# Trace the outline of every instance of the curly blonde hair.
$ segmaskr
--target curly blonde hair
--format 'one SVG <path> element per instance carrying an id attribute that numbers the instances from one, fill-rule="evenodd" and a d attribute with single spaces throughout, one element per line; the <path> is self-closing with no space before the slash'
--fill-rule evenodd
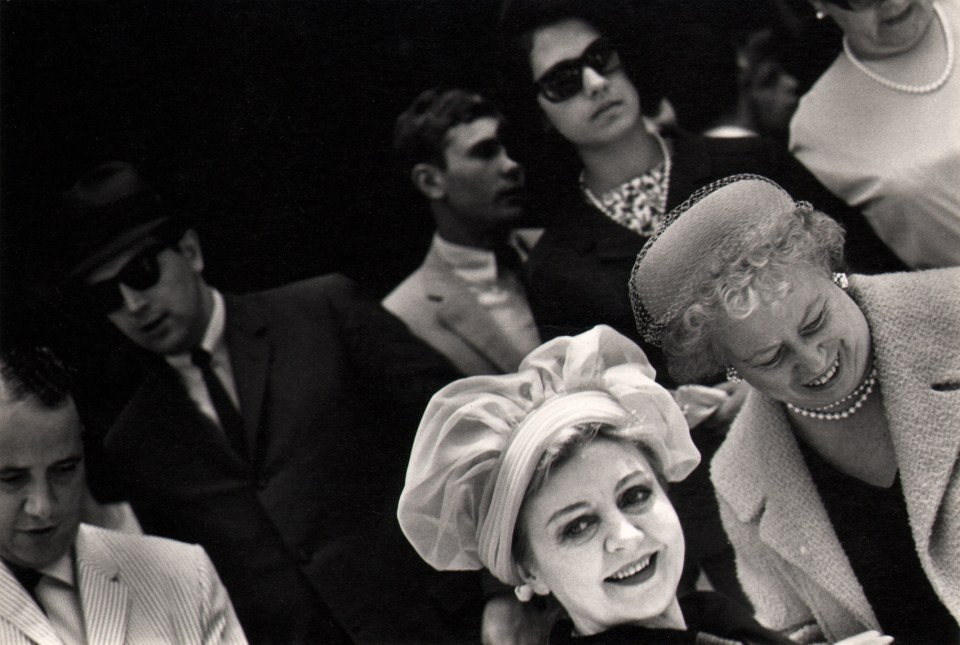
<path id="1" fill-rule="evenodd" d="M 828 277 L 843 266 L 844 230 L 837 222 L 825 214 L 805 206 L 797 206 L 792 217 L 776 217 L 763 220 L 740 243 L 726 245 L 716 253 L 704 260 L 702 268 L 696 275 L 698 286 L 678 309 L 679 313 L 666 323 L 662 337 L 662 346 L 667 357 L 669 373 L 679 382 L 694 382 L 716 375 L 722 371 L 725 361 L 722 350 L 713 339 L 717 323 L 727 318 L 743 319 L 759 307 L 784 297 L 789 293 L 791 275 L 801 266 L 812 267 Z"/>

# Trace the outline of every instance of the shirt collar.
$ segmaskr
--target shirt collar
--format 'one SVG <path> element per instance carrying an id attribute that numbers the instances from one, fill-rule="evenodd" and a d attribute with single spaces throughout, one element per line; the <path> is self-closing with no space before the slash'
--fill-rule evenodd
<path id="1" fill-rule="evenodd" d="M 211 288 L 213 307 L 210 319 L 200 345 L 207 352 L 215 356 L 223 345 L 224 340 L 225 318 L 226 314 L 224 298 L 218 290 Z M 168 363 L 179 370 L 192 364 L 189 351 L 165 356 Z"/>
<path id="2" fill-rule="evenodd" d="M 75 581 L 73 561 L 73 549 L 71 548 L 59 558 L 53 562 L 38 571 L 46 576 L 57 580 L 71 587 L 75 587 Z"/>
<path id="3" fill-rule="evenodd" d="M 466 246 L 449 242 L 435 233 L 433 238 L 432 247 L 435 253 L 459 275 L 469 282 L 493 281 L 497 280 L 497 269 L 495 256 L 492 250 Z"/>

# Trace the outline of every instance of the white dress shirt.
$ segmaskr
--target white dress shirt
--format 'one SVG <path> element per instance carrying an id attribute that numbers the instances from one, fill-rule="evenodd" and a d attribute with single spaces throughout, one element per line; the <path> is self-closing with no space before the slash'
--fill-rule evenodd
<path id="1" fill-rule="evenodd" d="M 213 297 L 213 311 L 200 346 L 211 355 L 211 367 L 223 384 L 228 395 L 240 411 L 240 406 L 232 371 L 229 354 L 224 339 L 225 320 L 226 314 L 223 295 L 215 289 L 211 289 Z M 165 356 L 166 360 L 180 375 L 190 397 L 202 413 L 219 425 L 219 420 L 200 370 L 192 361 L 189 352 Z"/>
<path id="2" fill-rule="evenodd" d="M 84 645 L 86 641 L 85 630 L 75 572 L 74 561 L 71 549 L 58 560 L 39 570 L 43 575 L 36 587 L 36 594 L 54 630 L 65 645 Z"/>
<path id="3" fill-rule="evenodd" d="M 492 251 L 452 243 L 435 234 L 432 241 L 433 248 L 440 258 L 451 267 L 454 274 L 465 282 L 478 303 L 487 310 L 507 340 L 524 356 L 540 344 L 540 338 L 522 285 L 518 277 L 509 272 L 499 276 L 495 255 Z"/>

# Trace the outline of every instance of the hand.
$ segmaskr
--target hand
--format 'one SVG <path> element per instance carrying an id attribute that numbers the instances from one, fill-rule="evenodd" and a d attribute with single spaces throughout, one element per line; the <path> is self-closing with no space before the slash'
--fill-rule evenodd
<path id="1" fill-rule="evenodd" d="M 893 636 L 886 636 L 875 630 L 870 630 L 847 638 L 835 643 L 835 645 L 887 645 L 894 642 Z"/>
<path id="2" fill-rule="evenodd" d="M 715 388 L 725 392 L 729 395 L 725 401 L 723 401 L 706 423 L 711 427 L 716 427 L 722 425 L 727 425 L 733 421 L 742 406 L 750 387 L 746 382 L 735 383 L 725 382 L 721 382 L 714 386 Z"/>
<path id="3" fill-rule="evenodd" d="M 502 594 L 491 598 L 485 605 L 482 620 L 481 637 L 483 645 L 544 645 L 547 641 L 551 625 L 550 616 L 545 612 L 540 611 L 530 603 L 522 603 L 510 594 Z"/>

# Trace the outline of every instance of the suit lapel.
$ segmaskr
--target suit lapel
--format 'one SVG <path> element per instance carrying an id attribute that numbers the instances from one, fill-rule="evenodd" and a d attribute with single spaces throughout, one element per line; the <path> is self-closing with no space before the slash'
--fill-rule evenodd
<path id="1" fill-rule="evenodd" d="M 84 612 L 86 633 L 88 642 L 106 645 L 123 645 L 127 630 L 128 592 L 121 579 L 118 566 L 103 544 L 82 525 L 76 543 L 78 582 L 81 602 Z"/>
<path id="2" fill-rule="evenodd" d="M 955 269 L 942 271 L 870 277 L 856 276 L 851 281 L 852 294 L 868 315 L 880 382 L 914 536 L 923 562 L 929 557 L 931 536 L 947 488 L 955 474 L 957 456 L 960 452 L 960 433 L 956 432 L 956 419 L 960 418 L 960 363 L 955 352 L 943 351 L 957 346 L 957 328 L 945 329 L 940 321 L 960 321 L 960 304 L 955 283 L 958 275 Z M 941 288 L 922 307 L 916 303 L 916 296 L 930 291 L 931 285 Z M 925 311 L 923 318 L 912 315 L 915 311 Z M 947 283 L 952 287 L 949 292 L 942 286 Z"/>
<path id="3" fill-rule="evenodd" d="M 29 595 L 21 586 L 13 575 L 4 565 L 0 564 L 0 619 L 7 621 L 31 640 L 41 645 L 63 645 L 44 614 Z"/>
<path id="4" fill-rule="evenodd" d="M 877 621 L 837 537 L 808 470 L 796 440 L 779 405 L 763 398 L 757 392 L 751 392 L 751 405 L 744 407 L 745 418 L 736 422 L 752 428 L 763 428 L 762 433 L 731 433 L 732 443 L 725 450 L 726 457 L 732 456 L 739 462 L 733 469 L 723 468 L 729 472 L 756 472 L 756 481 L 776 482 L 761 493 L 756 491 L 745 495 L 716 480 L 717 489 L 732 506 L 741 522 L 758 521 L 761 540 L 806 578 L 835 598 L 865 625 L 877 626 Z M 805 597 L 818 596 L 804 589 L 801 583 L 799 591 Z M 795 575 L 786 575 L 786 579 L 799 580 Z"/>
<path id="5" fill-rule="evenodd" d="M 467 283 L 456 276 L 431 249 L 424 263 L 427 274 L 425 281 L 428 301 L 437 303 L 437 317 L 441 324 L 456 334 L 478 354 L 505 373 L 514 370 L 522 358 L 514 347 L 505 339 L 496 322 L 485 308 L 478 304 Z"/>
<path id="6" fill-rule="evenodd" d="M 226 311 L 225 337 L 230 355 L 230 359 L 251 455 L 256 454 L 255 448 L 260 424 L 267 379 L 268 368 L 271 354 L 266 313 L 252 297 L 225 295 Z"/>

